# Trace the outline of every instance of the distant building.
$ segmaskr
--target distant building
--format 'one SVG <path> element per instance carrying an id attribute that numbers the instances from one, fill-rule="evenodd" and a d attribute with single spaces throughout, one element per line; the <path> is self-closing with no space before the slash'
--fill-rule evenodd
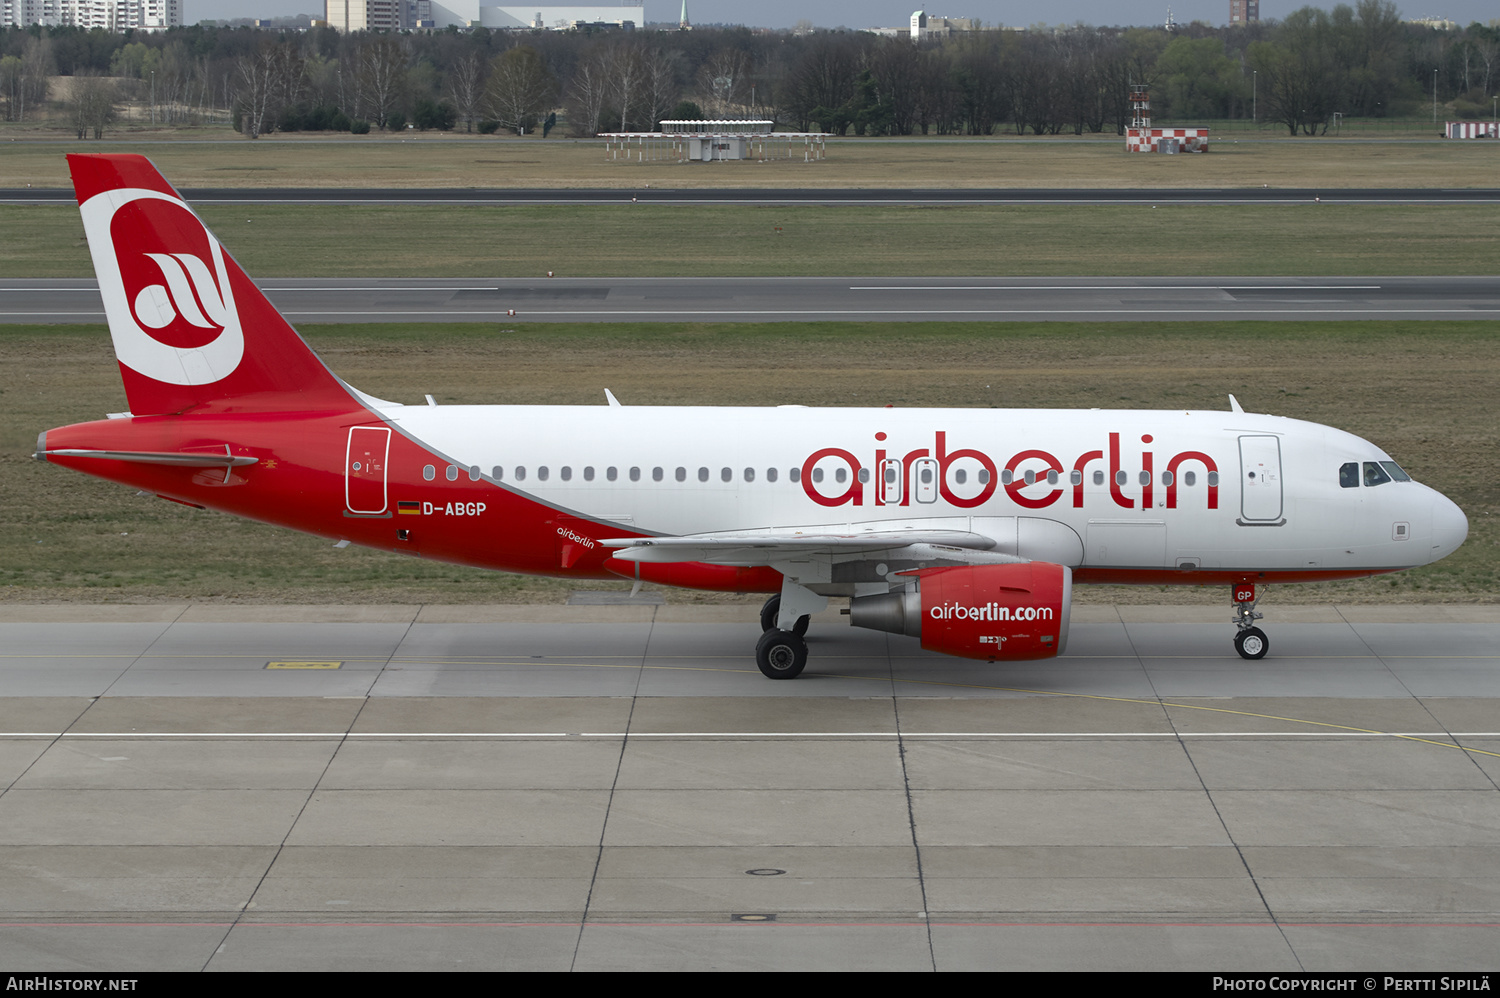
<path id="1" fill-rule="evenodd" d="M 496 29 L 534 29 L 567 30 L 582 26 L 638 27 L 644 24 L 644 0 L 630 0 L 610 5 L 549 6 L 501 5 L 484 4 L 482 0 L 326 0 L 327 23 L 333 28 L 344 31 L 461 27 L 482 27 Z"/>
<path id="2" fill-rule="evenodd" d="M 1428 28 L 1432 30 L 1443 31 L 1450 31 L 1458 29 L 1457 23 L 1442 16 L 1430 16 L 1408 19 L 1406 23 Z"/>
<path id="3" fill-rule="evenodd" d="M 981 30 L 981 22 L 974 18 L 955 18 L 930 16 L 923 10 L 913 11 L 908 25 L 889 27 L 875 27 L 863 29 L 868 32 L 885 37 L 907 37 L 914 41 L 919 41 L 935 38 L 948 38 L 958 33 Z"/>
<path id="4" fill-rule="evenodd" d="M 1259 0 L 1230 0 L 1230 10 L 1229 21 L 1231 25 L 1242 25 L 1259 21 Z"/>
<path id="5" fill-rule="evenodd" d="M 956 18 L 929 16 L 923 9 L 912 12 L 910 20 L 910 38 L 914 41 L 920 41 L 935 37 L 946 38 L 958 33 L 979 30 L 980 22 L 972 18 Z"/>
<path id="6" fill-rule="evenodd" d="M 0 27 L 41 25 L 52 27 L 68 26 L 117 32 L 132 30 L 159 31 L 183 25 L 183 0 L 0 0 Z"/>

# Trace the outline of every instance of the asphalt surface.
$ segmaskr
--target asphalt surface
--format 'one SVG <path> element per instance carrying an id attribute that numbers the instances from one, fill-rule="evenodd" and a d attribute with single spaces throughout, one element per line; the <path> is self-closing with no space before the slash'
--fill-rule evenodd
<path id="1" fill-rule="evenodd" d="M 1077 607 L 1066 656 L 1051 662 L 990 665 L 923 653 L 914 640 L 850 629 L 829 613 L 813 623 L 809 670 L 793 683 L 764 680 L 751 661 L 755 607 L 634 604 L 519 607 L 0 606 L 0 949 L 10 970 L 840 969 L 1476 972 L 1493 970 L 1500 943 L 1500 657 L 1500 610 L 1481 607 L 1262 607 L 1272 656 L 1250 664 L 1233 655 L 1226 607 Z"/>
<path id="2" fill-rule="evenodd" d="M 1500 203 L 1500 188 L 1348 188 L 1030 189 L 808 189 L 704 188 L 665 189 L 645 187 L 597 189 L 184 188 L 180 192 L 190 204 L 422 204 L 565 205 L 642 203 L 666 205 L 945 205 L 1110 204 L 1286 204 L 1309 203 L 1412 205 Z M 56 188 L 0 189 L 0 204 L 75 204 L 72 190 Z"/>
<path id="3" fill-rule="evenodd" d="M 1395 319 L 1493 319 L 1500 316 L 1500 277 L 1268 278 L 895 278 L 811 278 L 269 279 L 259 282 L 272 302 L 293 322 L 599 321 L 1039 321 L 1148 321 Z M 94 280 L 0 280 L 0 322 L 49 323 L 101 322 L 105 318 Z"/>

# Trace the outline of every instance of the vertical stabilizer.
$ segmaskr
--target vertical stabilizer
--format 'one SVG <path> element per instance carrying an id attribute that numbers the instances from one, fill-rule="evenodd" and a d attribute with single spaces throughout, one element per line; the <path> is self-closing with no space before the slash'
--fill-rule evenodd
<path id="1" fill-rule="evenodd" d="M 225 409 L 316 409 L 353 407 L 355 403 L 344 387 L 256 287 L 182 198 L 145 157 L 134 155 L 68 155 L 68 159 L 111 334 L 132 414 L 141 415 L 176 413 L 203 406 Z"/>

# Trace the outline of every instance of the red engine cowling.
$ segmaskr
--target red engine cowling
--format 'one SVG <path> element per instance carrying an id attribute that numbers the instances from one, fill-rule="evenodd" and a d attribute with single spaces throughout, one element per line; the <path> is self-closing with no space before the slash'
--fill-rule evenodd
<path id="1" fill-rule="evenodd" d="M 920 637 L 923 648 L 958 656 L 989 660 L 1029 660 L 1056 657 L 1066 645 L 1071 601 L 1071 571 L 1065 566 L 1035 561 L 1031 563 L 945 567 L 917 571 L 918 591 L 855 598 L 851 603 L 851 624 Z"/>

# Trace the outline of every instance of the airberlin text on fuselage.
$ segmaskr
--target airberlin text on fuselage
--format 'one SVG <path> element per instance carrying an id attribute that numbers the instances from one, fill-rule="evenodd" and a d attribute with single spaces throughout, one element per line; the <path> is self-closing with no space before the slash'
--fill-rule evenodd
<path id="1" fill-rule="evenodd" d="M 940 620 L 954 619 L 980 621 L 1018 621 L 1049 620 L 1053 619 L 1053 611 L 1051 607 L 1008 607 L 992 602 L 981 605 L 967 606 L 946 603 L 931 607 L 928 612 L 933 619 Z"/>
<path id="2" fill-rule="evenodd" d="M 1209 474 L 1218 472 L 1218 465 L 1210 454 L 1194 450 L 1178 451 L 1158 470 L 1156 455 L 1144 446 L 1136 464 L 1139 474 L 1123 473 L 1120 433 L 1109 432 L 1106 448 L 1082 452 L 1069 465 L 1049 451 L 1028 448 L 1015 453 L 1003 466 L 1008 481 L 1002 481 L 995 459 L 980 450 L 965 448 L 950 450 L 946 431 L 935 432 L 934 446 L 889 455 L 883 446 L 874 451 L 874 482 L 861 482 L 862 464 L 853 452 L 839 447 L 825 447 L 810 454 L 801 468 L 800 483 L 807 497 L 822 506 L 886 506 L 878 478 L 889 465 L 898 467 L 904 480 L 898 505 L 908 507 L 918 486 L 912 482 L 912 470 L 923 458 L 936 465 L 933 485 L 946 503 L 963 508 L 981 507 L 1001 487 L 1015 504 L 1032 510 L 1051 506 L 1070 494 L 1072 507 L 1083 508 L 1086 483 L 1095 470 L 1108 470 L 1105 478 L 1112 504 L 1123 509 L 1150 509 L 1156 506 L 1159 487 L 1167 510 L 1177 508 L 1181 469 Z M 819 462 L 832 458 L 847 465 L 847 487 L 836 495 L 826 495 L 818 489 L 814 471 Z M 977 463 L 981 470 L 977 495 L 962 495 L 954 491 L 950 468 L 960 461 Z M 1206 497 L 1207 509 L 1218 509 L 1217 478 L 1209 478 Z M 1145 446 L 1153 443 L 1153 435 L 1144 433 L 1139 440 Z M 888 434 L 879 431 L 874 439 L 883 444 Z M 1027 473 L 1034 475 L 1031 483 L 1024 480 Z M 1126 494 L 1127 487 L 1139 495 Z"/>

